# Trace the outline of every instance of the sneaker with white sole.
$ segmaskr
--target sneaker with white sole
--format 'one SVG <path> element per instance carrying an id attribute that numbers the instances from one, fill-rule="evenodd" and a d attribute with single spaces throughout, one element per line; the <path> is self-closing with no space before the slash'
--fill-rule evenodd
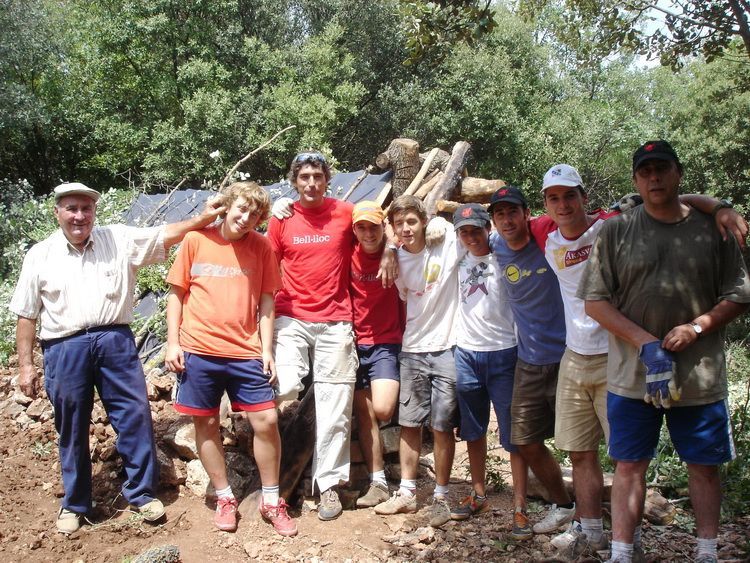
<path id="1" fill-rule="evenodd" d="M 155 522 L 164 516 L 165 512 L 165 508 L 162 502 L 158 499 L 152 499 L 139 507 L 135 507 L 135 511 L 142 515 L 144 521 L 149 522 Z"/>
<path id="2" fill-rule="evenodd" d="M 580 557 L 591 558 L 599 558 L 598 552 L 604 552 L 608 550 L 610 545 L 607 533 L 602 533 L 600 539 L 596 542 L 589 539 L 586 533 L 581 532 L 571 546 L 565 550 L 565 554 L 569 560 L 574 560 Z"/>
<path id="3" fill-rule="evenodd" d="M 578 538 L 582 533 L 582 526 L 578 521 L 573 520 L 565 531 L 553 537 L 550 542 L 553 547 L 559 551 L 564 551 L 572 547 Z"/>
<path id="4" fill-rule="evenodd" d="M 403 495 L 400 490 L 396 490 L 387 501 L 382 502 L 374 507 L 375 513 L 381 515 L 391 515 L 401 513 L 413 513 L 417 512 L 417 500 L 415 495 Z"/>
<path id="5" fill-rule="evenodd" d="M 553 504 L 551 508 L 543 520 L 535 524 L 532 529 L 535 534 L 544 534 L 553 532 L 572 521 L 575 514 L 575 506 L 568 508 L 561 507 Z"/>
<path id="6" fill-rule="evenodd" d="M 451 519 L 459 521 L 469 519 L 470 517 L 478 515 L 491 510 L 491 505 L 487 497 L 482 498 L 478 498 L 476 492 L 472 490 L 471 494 L 460 501 L 459 505 L 450 511 Z"/>
<path id="7" fill-rule="evenodd" d="M 237 514 L 238 502 L 236 498 L 232 497 L 223 497 L 217 499 L 216 509 L 214 516 L 214 525 L 220 530 L 230 532 L 236 531 L 237 527 Z"/>
<path id="8" fill-rule="evenodd" d="M 513 516 L 513 524 L 511 533 L 511 537 L 515 540 L 520 541 L 531 539 L 533 535 L 530 523 L 526 511 L 520 507 L 516 507 Z"/>
<path id="9" fill-rule="evenodd" d="M 341 513 L 343 509 L 337 492 L 334 488 L 331 488 L 321 493 L 318 508 L 318 518 L 323 521 L 328 521 L 337 518 Z"/>
<path id="10" fill-rule="evenodd" d="M 81 523 L 81 515 L 65 508 L 61 507 L 57 515 L 56 525 L 58 532 L 68 535 L 80 529 Z"/>
<path id="11" fill-rule="evenodd" d="M 449 506 L 447 497 L 441 496 L 433 496 L 432 505 L 428 508 L 429 524 L 432 527 L 438 527 L 442 526 L 451 520 L 451 511 Z"/>
<path id="12" fill-rule="evenodd" d="M 388 500 L 390 496 L 387 485 L 373 481 L 370 485 L 366 494 L 358 498 L 356 502 L 357 508 L 367 508 L 376 506 L 379 504 Z"/>

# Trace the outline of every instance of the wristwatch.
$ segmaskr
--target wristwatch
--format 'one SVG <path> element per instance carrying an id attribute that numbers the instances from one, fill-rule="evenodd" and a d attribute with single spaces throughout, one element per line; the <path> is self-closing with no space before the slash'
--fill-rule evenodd
<path id="1" fill-rule="evenodd" d="M 694 322 L 690 324 L 697 335 L 698 336 L 700 336 L 701 335 L 703 331 L 702 327 L 698 323 Z"/>
<path id="2" fill-rule="evenodd" d="M 712 210 L 711 215 L 715 216 L 718 211 L 722 209 L 732 209 L 733 205 L 731 201 L 727 199 L 722 199 L 716 204 Z"/>

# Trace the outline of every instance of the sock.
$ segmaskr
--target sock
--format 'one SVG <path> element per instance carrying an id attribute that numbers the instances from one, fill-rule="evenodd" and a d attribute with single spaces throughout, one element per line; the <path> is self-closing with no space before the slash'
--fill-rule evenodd
<path id="1" fill-rule="evenodd" d="M 474 495 L 476 499 L 483 500 L 484 500 L 487 498 L 486 495 L 480 495 L 474 491 Z"/>
<path id="2" fill-rule="evenodd" d="M 227 486 L 226 488 L 220 489 L 216 489 L 215 491 L 218 499 L 219 498 L 234 498 L 234 496 L 231 489 L 231 486 Z"/>
<path id="3" fill-rule="evenodd" d="M 387 486 L 386 476 L 384 470 L 380 470 L 370 474 L 370 479 L 371 483 L 377 483 L 382 485 Z"/>
<path id="4" fill-rule="evenodd" d="M 633 542 L 634 547 L 642 547 L 641 534 L 641 525 L 639 525 L 634 529 Z"/>
<path id="5" fill-rule="evenodd" d="M 717 538 L 697 538 L 696 555 L 696 559 L 701 556 L 706 555 L 717 556 Z"/>
<path id="6" fill-rule="evenodd" d="M 618 560 L 618 556 L 623 561 L 628 562 L 632 562 L 633 548 L 633 544 L 627 544 L 623 542 L 613 541 L 611 543 L 611 560 Z"/>
<path id="7" fill-rule="evenodd" d="M 601 518 L 581 518 L 580 521 L 583 533 L 585 533 L 588 539 L 593 542 L 599 542 L 601 539 L 603 531 L 603 524 Z"/>
<path id="8" fill-rule="evenodd" d="M 449 489 L 448 485 L 440 485 L 436 483 L 434 491 L 434 496 L 447 496 L 449 493 Z"/>
<path id="9" fill-rule="evenodd" d="M 416 489 L 416 479 L 401 479 L 400 484 L 399 491 L 401 495 L 409 497 L 414 496 Z"/>
<path id="10" fill-rule="evenodd" d="M 279 484 L 274 486 L 268 486 L 270 487 L 263 486 L 262 488 L 263 504 L 269 506 L 278 506 L 279 502 Z"/>

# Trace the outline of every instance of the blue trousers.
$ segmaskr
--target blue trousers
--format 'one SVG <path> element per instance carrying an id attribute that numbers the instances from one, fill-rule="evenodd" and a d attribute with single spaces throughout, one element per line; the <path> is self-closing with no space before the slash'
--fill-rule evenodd
<path id="1" fill-rule="evenodd" d="M 64 508 L 77 513 L 86 513 L 91 507 L 91 462 L 89 450 L 89 431 L 95 388 L 101 400 L 117 435 L 116 447 L 123 461 L 127 479 L 122 488 L 123 497 L 132 505 L 141 506 L 154 498 L 158 483 L 158 468 L 150 408 L 148 402 L 144 375 L 130 328 L 124 325 L 92 328 L 69 337 L 43 342 L 46 392 L 53 406 L 55 425 L 59 439 L 59 453 L 65 495 L 62 502 Z"/>

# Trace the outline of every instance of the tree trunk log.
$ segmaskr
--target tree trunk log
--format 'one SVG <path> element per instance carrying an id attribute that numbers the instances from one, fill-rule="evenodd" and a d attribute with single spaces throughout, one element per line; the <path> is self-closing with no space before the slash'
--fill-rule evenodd
<path id="1" fill-rule="evenodd" d="M 477 203 L 489 203 L 492 195 L 496 191 L 507 184 L 502 180 L 489 180 L 480 178 L 466 177 L 461 182 L 460 197 L 460 201 L 466 203 L 474 202 Z"/>
<path id="2" fill-rule="evenodd" d="M 414 196 L 420 199 L 424 199 L 443 177 L 445 173 L 441 172 L 437 172 L 434 177 L 422 184 L 419 189 L 415 192 Z"/>
<path id="3" fill-rule="evenodd" d="M 437 210 L 436 205 L 437 201 L 441 199 L 450 199 L 461 177 L 462 171 L 465 168 L 471 146 L 468 142 L 460 141 L 455 144 L 448 164 L 444 175 L 435 187 L 425 199 L 425 207 L 428 217 L 434 216 Z"/>
<path id="4" fill-rule="evenodd" d="M 436 170 L 444 171 L 450 158 L 450 154 L 446 151 L 441 149 L 437 149 L 438 151 L 431 164 L 428 169 L 428 174 Z M 419 154 L 421 162 L 425 162 L 430 153 L 430 151 Z"/>
<path id="5" fill-rule="evenodd" d="M 436 148 L 431 150 L 428 156 L 424 161 L 418 173 L 404 192 L 404 194 L 412 195 L 416 191 L 422 182 L 439 150 L 440 149 Z"/>
<path id="6" fill-rule="evenodd" d="M 387 150 L 376 157 L 376 165 L 382 169 L 392 169 L 394 174 L 392 181 L 392 185 L 393 197 L 395 198 L 402 194 L 407 188 L 418 172 L 420 167 L 419 152 L 419 145 L 417 141 L 411 139 L 399 138 L 392 141 Z"/>
<path id="7" fill-rule="evenodd" d="M 447 200 L 437 200 L 436 206 L 437 212 L 450 213 L 454 213 L 459 206 L 464 204 L 464 202 L 459 202 Z M 486 209 L 489 205 L 485 203 L 480 203 Z"/>

